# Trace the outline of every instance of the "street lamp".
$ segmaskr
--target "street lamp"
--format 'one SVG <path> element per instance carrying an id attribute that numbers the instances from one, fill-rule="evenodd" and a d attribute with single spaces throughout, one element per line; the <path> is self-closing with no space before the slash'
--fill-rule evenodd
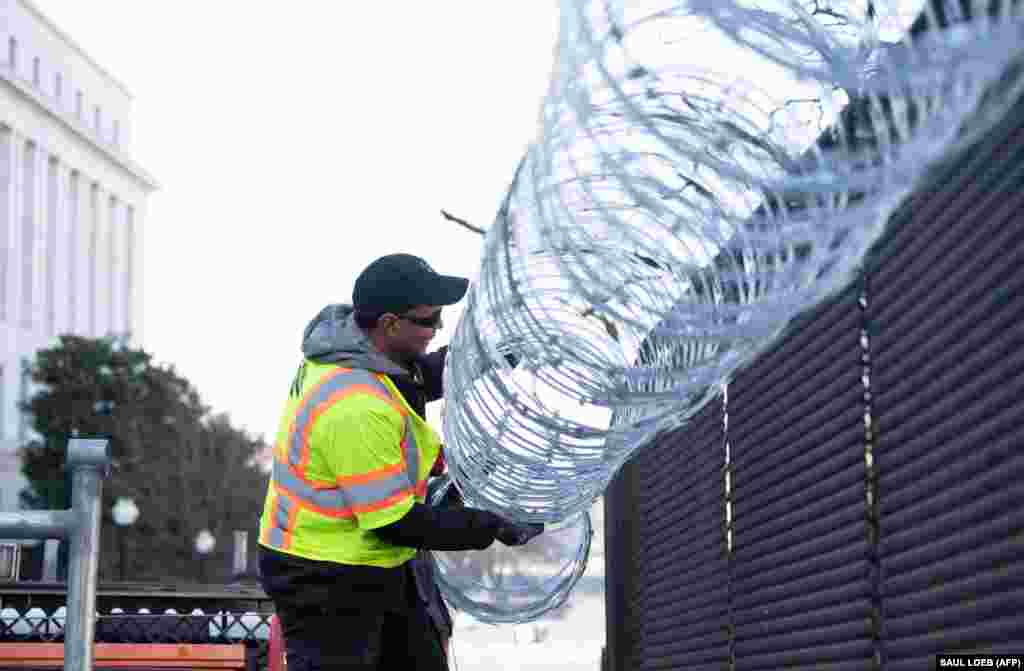
<path id="1" fill-rule="evenodd" d="M 196 551 L 201 555 L 200 564 L 200 580 L 206 582 L 206 572 L 205 565 L 206 556 L 214 549 L 216 542 L 214 535 L 207 529 L 203 529 L 197 533 L 194 544 Z"/>
<path id="2" fill-rule="evenodd" d="M 120 581 L 125 581 L 126 570 L 126 548 L 125 544 L 126 536 L 126 528 L 134 524 L 138 518 L 140 512 L 139 509 L 132 499 L 128 498 L 120 497 L 115 502 L 111 510 L 112 517 L 115 524 L 121 528 L 118 533 L 119 545 L 119 567 Z"/>

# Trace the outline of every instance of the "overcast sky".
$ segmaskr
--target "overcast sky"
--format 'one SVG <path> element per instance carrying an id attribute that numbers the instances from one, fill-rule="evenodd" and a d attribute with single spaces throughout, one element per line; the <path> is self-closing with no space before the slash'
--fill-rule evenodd
<path id="1" fill-rule="evenodd" d="M 441 219 L 441 207 L 484 227 L 491 221 L 527 143 L 534 137 L 541 98 L 549 77 L 557 25 L 555 0 L 508 3 L 464 0 L 424 3 L 333 3 L 305 0 L 288 3 L 203 2 L 191 0 L 170 3 L 117 0 L 35 0 L 42 10 L 134 94 L 133 155 L 162 185 L 149 201 L 145 245 L 145 347 L 191 380 L 215 410 L 229 412 L 236 424 L 272 440 L 291 376 L 298 363 L 301 328 L 325 303 L 350 300 L 353 279 L 368 262 L 383 254 L 401 251 L 422 255 L 440 272 L 473 276 L 479 264 L 481 238 Z M 434 342 L 446 343 L 454 326 L 454 318 Z"/>

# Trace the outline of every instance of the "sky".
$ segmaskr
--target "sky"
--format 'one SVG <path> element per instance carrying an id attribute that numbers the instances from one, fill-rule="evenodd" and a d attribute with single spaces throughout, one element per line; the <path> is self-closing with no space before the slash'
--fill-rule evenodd
<path id="1" fill-rule="evenodd" d="M 349 3 L 135 2 L 124 0 L 35 0 L 40 9 L 134 94 L 131 154 L 161 185 L 148 201 L 144 248 L 144 347 L 192 381 L 214 411 L 229 413 L 236 425 L 272 441 L 299 351 L 302 328 L 326 303 L 350 301 L 353 279 L 373 258 L 405 251 L 425 257 L 439 272 L 473 277 L 479 265 L 482 238 L 442 219 L 441 208 L 484 228 L 491 222 L 527 144 L 535 137 L 541 101 L 551 70 L 558 21 L 555 0 L 508 3 L 451 0 L 429 3 Z M 455 327 L 452 317 L 433 344 L 446 343 Z"/>

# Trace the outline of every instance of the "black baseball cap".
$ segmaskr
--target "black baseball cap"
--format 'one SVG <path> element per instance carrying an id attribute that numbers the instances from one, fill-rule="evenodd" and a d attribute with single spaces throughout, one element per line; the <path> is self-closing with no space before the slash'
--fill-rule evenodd
<path id="1" fill-rule="evenodd" d="M 423 258 L 408 254 L 392 254 L 377 259 L 364 269 L 355 281 L 353 293 L 353 305 L 358 312 L 367 314 L 400 313 L 418 305 L 450 305 L 459 302 L 468 291 L 469 279 L 438 274 Z"/>

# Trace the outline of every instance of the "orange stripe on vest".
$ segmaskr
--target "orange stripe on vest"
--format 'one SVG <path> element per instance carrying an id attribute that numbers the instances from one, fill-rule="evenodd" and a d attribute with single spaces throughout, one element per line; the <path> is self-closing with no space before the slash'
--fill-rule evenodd
<path id="1" fill-rule="evenodd" d="M 288 491 L 287 488 L 280 484 L 275 482 L 275 487 L 283 494 L 287 495 L 292 504 L 295 506 L 289 519 L 289 529 L 294 529 L 295 523 L 294 517 L 300 507 L 301 508 L 327 517 L 339 519 L 350 519 L 354 517 L 354 513 L 351 508 L 337 509 L 326 509 L 303 500 L 293 493 Z"/>
<path id="2" fill-rule="evenodd" d="M 291 439 L 295 432 L 295 422 L 302 413 L 308 400 L 313 397 L 319 389 L 339 375 L 351 372 L 352 369 L 346 368 L 339 368 L 324 376 L 318 383 L 303 396 L 303 401 L 297 406 L 292 414 L 292 421 L 287 434 L 289 438 L 288 442 L 290 445 Z M 297 468 L 296 474 L 303 479 L 305 479 L 305 470 L 308 465 L 310 456 L 308 442 L 303 440 L 303 450 L 301 454 Z M 283 446 L 286 463 L 289 461 L 287 457 L 289 449 L 287 446 Z"/>

